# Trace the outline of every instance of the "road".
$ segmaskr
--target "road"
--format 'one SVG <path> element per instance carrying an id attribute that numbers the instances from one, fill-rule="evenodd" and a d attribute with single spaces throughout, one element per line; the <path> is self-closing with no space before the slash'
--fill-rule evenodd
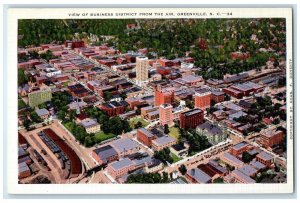
<path id="1" fill-rule="evenodd" d="M 218 157 L 227 150 L 229 149 L 229 147 L 237 143 L 232 140 L 229 139 L 224 142 L 220 143 L 209 148 L 190 157 L 187 157 L 183 159 L 164 168 L 162 171 L 169 173 L 171 173 L 177 171 L 180 166 L 184 164 L 188 170 L 189 170 L 196 167 L 200 164 L 202 164 L 206 163 L 211 159 L 217 158 Z"/>

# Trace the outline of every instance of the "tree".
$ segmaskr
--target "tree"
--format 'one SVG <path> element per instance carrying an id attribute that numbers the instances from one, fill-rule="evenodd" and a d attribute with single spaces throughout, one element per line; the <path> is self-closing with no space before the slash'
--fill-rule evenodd
<path id="1" fill-rule="evenodd" d="M 182 175 L 185 175 L 187 171 L 186 166 L 185 165 L 181 165 L 179 168 L 179 172 L 180 171 Z"/>
<path id="2" fill-rule="evenodd" d="M 139 120 L 134 126 L 135 130 L 136 129 L 143 127 L 143 125 Z"/>
<path id="3" fill-rule="evenodd" d="M 230 101 L 231 99 L 231 97 L 227 94 L 225 94 L 225 96 L 224 100 L 226 101 Z"/>
<path id="4" fill-rule="evenodd" d="M 50 61 L 49 60 L 57 58 L 56 55 L 55 57 L 49 49 L 46 53 L 40 54 L 40 58 L 45 59 L 46 61 Z"/>
<path id="5" fill-rule="evenodd" d="M 141 113 L 141 109 L 139 108 L 137 108 L 135 112 L 137 114 L 135 115 L 140 115 Z"/>
<path id="6" fill-rule="evenodd" d="M 251 155 L 246 151 L 242 153 L 242 159 L 244 163 L 249 163 L 254 157 Z"/>
<path id="7" fill-rule="evenodd" d="M 123 92 L 123 93 L 120 94 L 120 96 L 124 101 L 127 97 L 127 94 Z"/>
<path id="8" fill-rule="evenodd" d="M 164 172 L 163 174 L 163 178 L 159 173 L 155 173 L 137 174 L 130 174 L 127 179 L 126 182 L 127 183 L 153 183 L 151 184 L 165 183 L 169 182 L 168 175 L 168 174 Z"/>
<path id="9" fill-rule="evenodd" d="M 72 109 L 74 110 L 70 110 L 68 113 L 68 118 L 71 122 L 72 121 L 75 119 L 76 115 L 76 110 Z"/>
<path id="10" fill-rule="evenodd" d="M 186 102 L 186 106 L 191 109 L 194 109 L 194 101 L 192 100 L 187 100 Z"/>
<path id="11" fill-rule="evenodd" d="M 63 110 L 59 110 L 56 115 L 58 119 L 64 121 L 62 122 L 66 121 L 66 118 L 67 112 Z"/>
<path id="12" fill-rule="evenodd" d="M 22 85 L 27 83 L 28 82 L 28 78 L 26 74 L 25 73 L 24 69 L 18 69 L 18 85 Z"/>
<path id="13" fill-rule="evenodd" d="M 169 128 L 168 124 L 165 124 L 164 127 L 164 133 L 167 134 L 170 132 L 169 129 Z"/>
<path id="14" fill-rule="evenodd" d="M 155 158 L 161 160 L 165 165 L 168 161 L 168 163 L 173 163 L 173 160 L 171 156 L 170 155 L 170 149 L 168 148 L 164 148 L 164 149 L 160 151 L 156 151 L 154 154 L 154 156 Z"/>
<path id="15" fill-rule="evenodd" d="M 106 101 L 110 101 L 112 97 L 112 96 L 111 92 L 107 91 L 105 91 L 104 94 L 104 100 Z"/>
<path id="16" fill-rule="evenodd" d="M 30 117 L 32 121 L 37 123 L 42 122 L 42 120 L 35 111 L 33 111 L 30 113 Z"/>
<path id="17" fill-rule="evenodd" d="M 224 181 L 222 177 L 220 177 L 216 178 L 213 182 L 214 183 L 224 183 Z"/>
<path id="18" fill-rule="evenodd" d="M 95 144 L 93 138 L 92 140 L 91 136 L 86 136 L 84 140 L 84 146 L 87 147 L 91 147 Z"/>
<path id="19" fill-rule="evenodd" d="M 23 124 L 24 128 L 28 131 L 30 128 L 30 123 L 31 123 L 29 119 L 25 119 L 23 122 Z"/>

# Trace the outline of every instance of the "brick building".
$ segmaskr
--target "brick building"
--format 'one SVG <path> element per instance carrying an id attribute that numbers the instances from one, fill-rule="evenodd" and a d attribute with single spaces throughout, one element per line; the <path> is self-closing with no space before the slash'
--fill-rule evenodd
<path id="1" fill-rule="evenodd" d="M 141 128 L 137 130 L 137 137 L 138 141 L 139 141 L 149 147 L 151 147 L 152 143 L 152 140 L 156 139 L 156 136 L 144 128 Z"/>
<path id="2" fill-rule="evenodd" d="M 266 149 L 267 148 L 280 143 L 283 141 L 284 137 L 285 136 L 283 132 L 279 130 L 274 129 L 272 130 L 263 131 L 260 137 L 259 143 L 263 145 Z"/>
<path id="3" fill-rule="evenodd" d="M 86 46 L 85 45 L 84 41 L 80 40 L 76 41 L 72 41 L 68 40 L 66 42 L 65 40 L 64 46 L 66 47 L 73 48 L 71 49 L 78 48 Z"/>
<path id="4" fill-rule="evenodd" d="M 231 147 L 230 152 L 232 155 L 237 156 L 250 149 L 251 148 L 251 144 L 250 146 L 247 142 L 242 141 L 244 142 L 241 142 Z"/>
<path id="5" fill-rule="evenodd" d="M 152 146 L 153 150 L 158 151 L 162 150 L 162 149 L 171 147 L 171 146 L 176 144 L 177 142 L 178 141 L 174 138 L 167 135 L 160 137 L 152 141 Z"/>
<path id="6" fill-rule="evenodd" d="M 212 91 L 211 94 L 211 100 L 215 102 L 215 103 L 219 103 L 224 101 L 225 97 L 225 93 L 220 91 Z"/>
<path id="7" fill-rule="evenodd" d="M 261 163 L 269 167 L 273 164 L 274 160 L 273 156 L 268 153 L 264 151 L 260 152 L 260 153 L 256 155 L 256 160 Z"/>
<path id="8" fill-rule="evenodd" d="M 159 111 L 159 120 L 161 125 L 165 125 L 166 124 L 170 126 L 173 125 L 173 115 L 172 113 L 173 109 L 172 105 L 168 104 L 162 104 L 161 106 L 160 104 Z"/>
<path id="9" fill-rule="evenodd" d="M 174 101 L 174 94 L 175 88 L 170 87 L 166 88 L 162 88 L 162 87 L 158 85 L 155 90 L 155 106 L 158 106 L 162 104 L 172 104 Z"/>
<path id="10" fill-rule="evenodd" d="M 125 112 L 126 108 L 128 105 L 129 104 L 125 101 L 116 102 L 118 101 L 111 101 L 113 102 L 104 103 L 97 107 L 108 114 L 108 116 L 112 117 L 113 116 L 120 115 L 118 114 L 123 114 Z"/>
<path id="11" fill-rule="evenodd" d="M 128 174 L 128 172 L 133 171 L 135 169 L 135 165 L 134 162 L 129 159 L 130 158 L 126 158 L 124 159 L 110 163 L 107 168 L 108 173 L 114 178 L 119 178 L 124 175 Z"/>
<path id="12" fill-rule="evenodd" d="M 180 128 L 188 129 L 189 128 L 194 128 L 200 124 L 204 122 L 204 112 L 202 110 L 198 109 L 193 109 L 186 112 L 180 114 Z"/>
<path id="13" fill-rule="evenodd" d="M 195 108 L 198 108 L 204 110 L 207 108 L 209 108 L 211 103 L 211 91 L 207 89 L 199 89 L 201 90 L 196 90 L 195 95 Z"/>
<path id="14" fill-rule="evenodd" d="M 82 84 L 79 83 L 74 85 L 69 85 L 68 88 L 71 93 L 72 96 L 75 97 L 84 97 L 88 95 L 89 93 Z"/>
<path id="15" fill-rule="evenodd" d="M 92 151 L 92 157 L 100 164 L 104 164 L 112 162 L 116 160 L 118 160 L 118 155 L 114 148 L 110 145 L 107 145 L 96 149 Z"/>

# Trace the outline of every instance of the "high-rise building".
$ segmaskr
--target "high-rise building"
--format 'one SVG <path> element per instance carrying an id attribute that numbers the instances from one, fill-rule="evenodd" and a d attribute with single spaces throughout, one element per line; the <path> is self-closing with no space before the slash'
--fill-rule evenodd
<path id="1" fill-rule="evenodd" d="M 161 106 L 160 104 L 159 111 L 159 117 L 160 123 L 161 125 L 165 125 L 166 124 L 170 126 L 173 125 L 173 116 L 172 114 L 173 108 L 171 104 L 162 104 Z"/>
<path id="2" fill-rule="evenodd" d="M 195 92 L 195 108 L 198 108 L 204 110 L 210 107 L 211 101 L 211 91 L 207 89 L 200 89 Z"/>
<path id="3" fill-rule="evenodd" d="M 204 112 L 202 110 L 198 109 L 194 109 L 190 110 L 180 114 L 180 128 L 188 129 L 189 128 L 195 128 L 200 124 L 204 122 Z"/>
<path id="4" fill-rule="evenodd" d="M 47 89 L 43 89 L 33 92 L 29 93 L 28 95 L 29 101 L 29 105 L 30 107 L 34 107 L 38 106 L 38 105 L 51 100 L 52 96 L 52 93 L 50 88 L 45 88 Z"/>
<path id="5" fill-rule="evenodd" d="M 155 90 L 155 106 L 158 106 L 162 104 L 172 104 L 174 101 L 174 94 L 175 88 L 171 87 L 163 88 L 161 86 L 157 86 Z"/>
<path id="6" fill-rule="evenodd" d="M 137 83 L 141 83 L 140 84 L 148 80 L 148 70 L 149 62 L 147 57 L 138 56 L 137 58 L 136 56 L 136 79 Z"/>

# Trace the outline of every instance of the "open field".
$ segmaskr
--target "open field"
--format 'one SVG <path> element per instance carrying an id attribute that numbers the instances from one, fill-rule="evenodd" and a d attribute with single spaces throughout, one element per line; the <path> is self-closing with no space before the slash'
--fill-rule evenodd
<path id="1" fill-rule="evenodd" d="M 133 117 L 135 118 L 131 118 L 129 121 L 131 127 L 134 128 L 134 125 L 139 122 L 141 122 L 143 127 L 147 127 L 145 126 L 149 125 L 149 122 L 146 121 L 140 117 Z"/>
<path id="2" fill-rule="evenodd" d="M 175 127 L 170 127 L 169 130 L 170 131 L 169 134 L 171 137 L 178 139 L 180 135 L 179 133 L 179 129 Z"/>
<path id="3" fill-rule="evenodd" d="M 107 134 L 106 134 L 102 131 L 101 131 L 95 134 L 95 138 L 97 139 L 97 142 L 101 142 L 108 139 L 115 137 L 117 136 L 111 133 Z"/>
<path id="4" fill-rule="evenodd" d="M 171 156 L 173 160 L 173 164 L 174 163 L 179 161 L 183 159 L 179 157 L 172 153 L 170 153 Z"/>

